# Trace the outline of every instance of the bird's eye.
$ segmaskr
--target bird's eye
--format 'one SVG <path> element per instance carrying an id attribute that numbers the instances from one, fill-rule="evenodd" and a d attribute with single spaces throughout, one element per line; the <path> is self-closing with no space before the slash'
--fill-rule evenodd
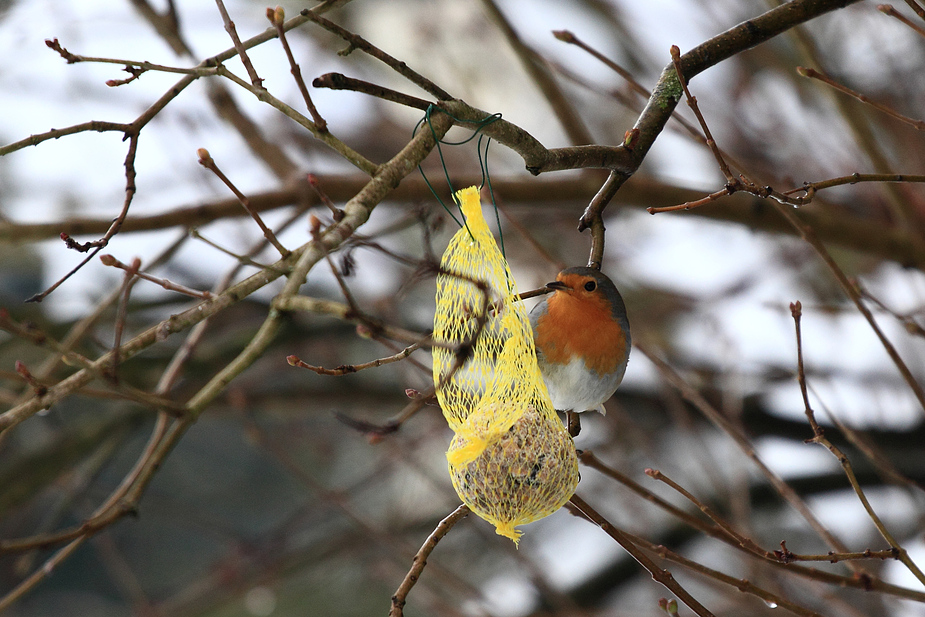
<path id="1" fill-rule="evenodd" d="M 597 285 L 595 281 L 589 281 L 584 285 L 584 289 L 589 292 L 593 292 L 596 289 Z"/>

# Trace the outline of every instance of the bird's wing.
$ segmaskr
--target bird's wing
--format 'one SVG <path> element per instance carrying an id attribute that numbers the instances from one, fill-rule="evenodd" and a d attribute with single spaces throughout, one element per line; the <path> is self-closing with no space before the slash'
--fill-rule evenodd
<path id="1" fill-rule="evenodd" d="M 533 332 L 534 338 L 535 340 L 538 320 L 549 311 L 547 304 L 544 300 L 532 308 L 528 316 Z M 542 356 L 541 350 L 537 348 L 536 351 L 538 358 Z"/>
<path id="2" fill-rule="evenodd" d="M 532 327 L 535 331 L 538 319 L 548 312 L 548 303 L 544 300 L 533 307 L 529 313 L 528 317 Z"/>

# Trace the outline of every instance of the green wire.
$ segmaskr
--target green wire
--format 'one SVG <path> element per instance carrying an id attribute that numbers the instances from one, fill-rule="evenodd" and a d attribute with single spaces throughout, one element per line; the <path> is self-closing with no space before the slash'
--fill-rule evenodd
<path id="1" fill-rule="evenodd" d="M 503 235 L 500 218 L 499 209 L 496 202 L 491 181 L 490 174 L 487 162 L 488 156 L 488 149 L 491 142 L 491 137 L 487 138 L 485 143 L 484 154 L 482 154 L 481 147 L 481 142 L 484 135 L 480 135 L 477 144 L 477 150 L 479 154 L 479 164 L 482 171 L 483 178 L 480 188 L 487 183 L 492 203 L 494 210 L 499 237 L 499 241 L 502 255 L 506 260 L 506 254 Z"/>
<path id="2" fill-rule="evenodd" d="M 425 122 L 428 126 L 434 139 L 444 173 L 445 180 L 458 207 L 459 205 L 453 185 L 449 175 L 442 149 L 441 144 L 453 146 L 463 145 L 478 137 L 476 144 L 478 160 L 482 178 L 479 189 L 488 184 L 491 200 L 494 207 L 502 254 L 506 258 L 503 236 L 501 229 L 500 217 L 495 199 L 487 161 L 488 149 L 492 139 L 481 132 L 485 127 L 501 118 L 501 114 L 497 113 L 487 116 L 478 123 L 472 135 L 464 140 L 456 142 L 449 142 L 438 138 L 432 124 L 431 115 L 436 106 L 430 105 L 426 111 L 424 118 L 419 121 L 413 131 L 413 136 Z M 470 235 L 475 240 L 460 209 L 460 215 L 463 219 L 462 224 L 437 193 L 420 164 L 418 168 L 427 186 L 436 199 L 459 227 L 465 226 Z M 443 110 L 439 109 L 442 113 L 446 113 L 452 119 L 458 122 L 464 121 Z M 486 139 L 483 153 L 482 146 L 482 138 Z"/>

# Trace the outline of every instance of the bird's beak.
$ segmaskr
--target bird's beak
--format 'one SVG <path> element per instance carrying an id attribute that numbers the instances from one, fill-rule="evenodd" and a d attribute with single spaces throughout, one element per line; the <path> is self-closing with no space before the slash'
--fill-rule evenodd
<path id="1" fill-rule="evenodd" d="M 548 283 L 545 285 L 546 289 L 557 291 L 558 290 L 567 290 L 571 288 L 564 283 L 559 281 L 554 281 Z"/>

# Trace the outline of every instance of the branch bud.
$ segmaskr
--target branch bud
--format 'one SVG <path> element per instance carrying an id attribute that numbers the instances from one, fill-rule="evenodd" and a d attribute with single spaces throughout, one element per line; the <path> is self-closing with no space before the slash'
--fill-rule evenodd
<path id="1" fill-rule="evenodd" d="M 309 222 L 310 232 L 313 238 L 317 238 L 319 236 L 321 228 L 321 220 L 313 214 L 309 216 Z"/>
<path id="2" fill-rule="evenodd" d="M 282 26 L 285 20 L 285 11 L 283 7 L 278 6 L 274 9 L 267 6 L 266 15 L 271 24 L 277 27 Z"/>

